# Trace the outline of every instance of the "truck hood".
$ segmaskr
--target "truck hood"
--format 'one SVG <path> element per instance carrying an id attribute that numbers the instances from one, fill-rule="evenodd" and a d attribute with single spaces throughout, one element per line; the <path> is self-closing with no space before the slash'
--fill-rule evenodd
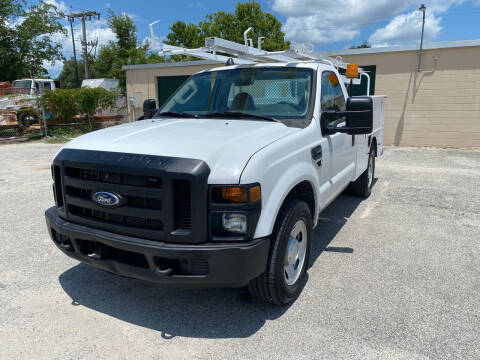
<path id="1" fill-rule="evenodd" d="M 281 138 L 300 130 L 288 127 L 280 123 L 259 121 L 228 119 L 170 119 L 166 118 L 140 121 L 121 125 L 93 132 L 77 138 L 66 144 L 63 148 L 118 152 L 198 159 L 205 161 L 211 169 L 209 184 L 221 184 L 238 183 L 243 169 L 252 155 L 261 149 Z"/>

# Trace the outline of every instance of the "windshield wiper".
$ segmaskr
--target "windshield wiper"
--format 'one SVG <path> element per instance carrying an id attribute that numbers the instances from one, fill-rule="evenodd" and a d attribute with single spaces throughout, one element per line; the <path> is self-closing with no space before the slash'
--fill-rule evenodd
<path id="1" fill-rule="evenodd" d="M 202 116 L 207 117 L 218 117 L 237 118 L 241 118 L 243 117 L 255 119 L 267 121 L 279 122 L 282 123 L 281 121 L 273 117 L 270 117 L 253 114 L 249 113 L 237 112 L 225 111 L 227 112 L 220 112 L 208 113 Z"/>
<path id="2" fill-rule="evenodd" d="M 156 115 L 156 117 L 163 116 L 172 117 L 191 118 L 196 118 L 199 116 L 195 114 L 191 114 L 183 112 L 176 112 L 168 111 L 166 112 L 161 112 Z"/>

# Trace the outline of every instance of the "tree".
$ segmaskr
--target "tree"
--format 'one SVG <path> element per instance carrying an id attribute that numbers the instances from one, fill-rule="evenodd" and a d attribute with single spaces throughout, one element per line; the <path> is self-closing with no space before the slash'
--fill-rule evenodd
<path id="1" fill-rule="evenodd" d="M 259 36 L 266 37 L 261 47 L 268 51 L 277 51 L 284 50 L 289 48 L 290 43 L 284 39 L 285 35 L 281 30 L 282 23 L 274 16 L 266 12 L 262 11 L 260 4 L 254 1 L 249 2 L 238 3 L 234 14 L 221 11 L 206 16 L 205 20 L 201 21 L 196 25 L 191 23 L 187 24 L 182 21 L 175 22 L 170 28 L 170 32 L 164 42 L 171 45 L 193 48 L 204 46 L 206 37 L 216 36 L 239 43 L 243 43 L 243 32 L 250 27 L 254 27 L 248 36 L 254 40 L 254 46 L 257 46 L 257 40 Z"/>
<path id="2" fill-rule="evenodd" d="M 52 41 L 52 35 L 57 34 L 66 35 L 66 31 L 59 21 L 63 15 L 53 4 L 42 1 L 38 4 L 26 8 L 24 0 L 1 0 L 0 5 L 0 80 L 6 80 L 11 81 L 22 77 L 39 76 L 45 75 L 47 71 L 43 66 L 45 62 L 52 62 L 63 59 L 61 46 L 58 42 Z"/>
<path id="3" fill-rule="evenodd" d="M 89 59 L 91 75 L 92 78 L 109 78 L 118 79 L 120 87 L 125 92 L 126 84 L 125 71 L 121 68 L 125 65 L 140 64 L 149 62 L 149 44 L 139 44 L 137 38 L 136 27 L 132 19 L 126 14 L 121 14 L 117 15 L 110 9 L 107 23 L 109 28 L 113 31 L 116 36 L 116 41 L 110 41 L 106 44 L 100 47 L 97 57 Z M 64 62 L 64 66 L 62 71 L 58 78 L 62 87 L 69 88 L 76 87 L 75 82 L 75 73 L 74 60 L 70 59 Z M 83 61 L 79 61 L 79 73 L 80 81 L 84 79 Z"/>
<path id="4" fill-rule="evenodd" d="M 109 8 L 109 17 L 107 23 L 109 27 L 115 34 L 117 38 L 117 45 L 119 49 L 125 50 L 129 50 L 137 46 L 137 42 L 136 27 L 132 19 L 125 13 L 117 15 Z"/>
<path id="5" fill-rule="evenodd" d="M 63 67 L 61 72 L 58 76 L 57 81 L 59 81 L 61 88 L 67 89 L 76 88 L 80 86 L 82 81 L 85 77 L 85 73 L 83 60 L 81 59 L 77 61 L 79 76 L 79 85 L 76 80 L 75 66 L 75 62 L 73 56 L 69 59 L 63 61 Z M 96 76 L 95 69 L 90 68 L 90 77 L 95 78 Z M 93 63 L 95 59 L 91 56 L 89 56 L 89 64 Z"/>
<path id="6" fill-rule="evenodd" d="M 132 19 L 126 14 L 117 15 L 110 9 L 110 13 L 107 24 L 117 37 L 117 41 L 111 41 L 105 45 L 101 46 L 98 55 L 93 64 L 92 68 L 96 76 L 110 78 L 118 79 L 122 90 L 126 89 L 126 82 L 125 73 L 122 69 L 123 65 L 141 64 L 147 62 L 148 52 L 148 44 L 139 46 L 136 33 L 136 27 Z"/>
<path id="7" fill-rule="evenodd" d="M 365 40 L 359 45 L 355 46 L 351 46 L 350 49 L 358 49 L 367 48 L 371 48 L 371 45 L 367 42 L 369 41 Z"/>

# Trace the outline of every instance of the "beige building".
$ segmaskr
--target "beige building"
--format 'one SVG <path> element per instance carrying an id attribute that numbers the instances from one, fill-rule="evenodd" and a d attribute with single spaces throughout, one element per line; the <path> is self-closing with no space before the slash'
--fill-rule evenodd
<path id="1" fill-rule="evenodd" d="M 436 43 L 426 46 L 422 58 L 422 69 L 418 73 L 418 49 L 414 47 L 396 47 L 365 49 L 353 49 L 329 52 L 325 54 L 332 57 L 341 56 L 343 61 L 357 63 L 371 72 L 372 80 L 371 90 L 376 94 L 387 95 L 384 144 L 404 146 L 433 146 L 467 148 L 480 148 L 480 40 Z M 136 117 L 141 116 L 141 105 L 144 99 L 151 98 L 164 101 L 178 85 L 185 80 L 187 76 L 206 68 L 210 68 L 219 65 L 211 61 L 187 62 L 189 63 L 139 65 L 126 67 L 128 97 L 132 98 L 139 107 L 135 109 Z"/>

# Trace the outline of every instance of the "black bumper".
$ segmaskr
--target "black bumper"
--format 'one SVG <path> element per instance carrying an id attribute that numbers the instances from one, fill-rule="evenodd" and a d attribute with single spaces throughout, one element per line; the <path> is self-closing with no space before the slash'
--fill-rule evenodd
<path id="1" fill-rule="evenodd" d="M 56 208 L 52 207 L 46 211 L 46 221 L 50 235 L 56 246 L 68 256 L 98 268 L 120 275 L 177 287 L 205 288 L 214 287 L 241 287 L 265 271 L 269 249 L 269 238 L 253 240 L 247 243 L 199 244 L 192 245 L 167 243 L 142 239 L 113 233 L 72 223 L 64 220 L 58 216 Z"/>

